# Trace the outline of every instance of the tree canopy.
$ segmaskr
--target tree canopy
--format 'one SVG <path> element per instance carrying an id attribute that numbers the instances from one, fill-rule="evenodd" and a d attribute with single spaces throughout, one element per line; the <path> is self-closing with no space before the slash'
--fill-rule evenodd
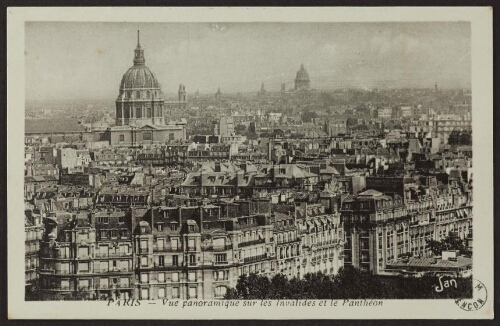
<path id="1" fill-rule="evenodd" d="M 435 287 L 440 284 L 437 276 L 425 275 L 419 278 L 409 277 L 386 277 L 375 275 L 371 271 L 362 270 L 349 266 L 339 269 L 338 274 L 334 276 L 326 275 L 322 273 L 306 274 L 303 279 L 293 278 L 289 280 L 282 274 L 278 274 L 270 279 L 268 277 L 254 274 L 240 276 L 236 287 L 227 291 L 225 299 L 247 299 L 251 300 L 264 299 L 274 300 L 279 299 L 399 299 L 456 298 L 470 297 L 472 293 L 472 278 L 457 278 L 458 287 L 452 287 L 442 292 L 435 291 Z"/>
<path id="2" fill-rule="evenodd" d="M 447 237 L 441 240 L 437 241 L 432 239 L 427 241 L 431 251 L 436 255 L 441 255 L 443 251 L 452 250 L 458 250 L 460 255 L 471 256 L 472 252 L 466 247 L 464 241 L 458 237 L 457 233 L 450 232 Z"/>

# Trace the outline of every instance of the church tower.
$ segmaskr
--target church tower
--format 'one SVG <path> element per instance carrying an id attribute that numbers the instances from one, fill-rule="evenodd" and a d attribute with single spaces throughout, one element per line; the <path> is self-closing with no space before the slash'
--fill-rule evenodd
<path id="1" fill-rule="evenodd" d="M 164 101 L 159 83 L 156 76 L 145 64 L 145 60 L 144 51 L 140 44 L 140 35 L 138 30 L 137 39 L 137 45 L 134 51 L 133 67 L 132 65 L 123 76 L 120 84 L 119 93 L 116 103 L 116 125 L 121 126 L 132 126 L 141 127 L 148 124 L 153 125 L 165 125 L 164 114 Z"/>

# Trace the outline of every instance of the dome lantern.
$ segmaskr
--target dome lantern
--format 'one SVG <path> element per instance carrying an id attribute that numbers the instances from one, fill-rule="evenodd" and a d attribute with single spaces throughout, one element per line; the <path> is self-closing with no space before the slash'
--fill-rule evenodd
<path id="1" fill-rule="evenodd" d="M 133 62 L 135 66 L 140 65 L 144 65 L 145 63 L 144 50 L 141 48 L 140 43 L 140 32 L 138 29 L 137 34 L 137 46 L 134 52 L 135 52 L 135 54 Z"/>

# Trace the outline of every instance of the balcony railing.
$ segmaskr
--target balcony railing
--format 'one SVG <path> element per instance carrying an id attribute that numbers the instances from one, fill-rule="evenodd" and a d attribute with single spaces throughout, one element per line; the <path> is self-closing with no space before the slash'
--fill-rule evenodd
<path id="1" fill-rule="evenodd" d="M 98 258 L 111 258 L 124 257 L 131 256 L 132 253 L 95 253 L 95 257 Z"/>
<path id="2" fill-rule="evenodd" d="M 209 245 L 201 248 L 204 250 L 207 251 L 220 251 L 231 250 L 233 247 L 232 243 L 227 245 L 221 246 L 215 246 Z"/>
<path id="3" fill-rule="evenodd" d="M 255 256 L 251 257 L 248 257 L 244 258 L 244 263 L 254 262 L 262 260 L 267 258 L 267 256 L 266 254 L 262 254 L 260 255 Z"/>
<path id="4" fill-rule="evenodd" d="M 215 260 L 214 265 L 227 265 L 228 263 L 227 259 L 226 261 L 216 261 Z"/>
<path id="5" fill-rule="evenodd" d="M 162 247 L 154 246 L 153 249 L 154 251 L 161 252 L 178 252 L 183 250 L 179 247 L 175 248 L 167 247 Z"/>
<path id="6" fill-rule="evenodd" d="M 258 244 L 265 243 L 265 239 L 258 239 L 256 240 L 252 240 L 239 243 L 239 247 L 251 246 L 252 245 Z"/>

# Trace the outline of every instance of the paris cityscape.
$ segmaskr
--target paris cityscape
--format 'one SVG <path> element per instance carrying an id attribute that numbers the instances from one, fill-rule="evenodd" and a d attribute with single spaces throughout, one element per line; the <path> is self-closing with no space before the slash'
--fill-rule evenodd
<path id="1" fill-rule="evenodd" d="M 24 158 L 25 249 L 25 300 L 300 299 L 340 299 L 458 298 L 471 296 L 473 233 L 472 117 L 470 75 L 470 32 L 468 23 L 290 24 L 172 24 L 154 25 L 73 23 L 63 28 L 56 23 L 27 23 L 26 50 L 26 92 Z"/>

